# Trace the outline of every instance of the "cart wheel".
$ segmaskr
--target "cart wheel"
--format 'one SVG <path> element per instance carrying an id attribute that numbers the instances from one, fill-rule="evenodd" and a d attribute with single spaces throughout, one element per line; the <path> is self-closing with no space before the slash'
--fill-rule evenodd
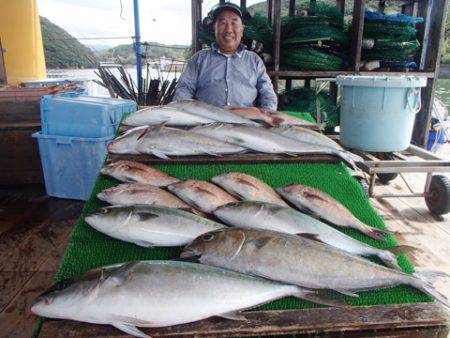
<path id="1" fill-rule="evenodd" d="M 380 181 L 382 183 L 386 185 L 390 183 L 389 182 L 395 179 L 398 175 L 398 173 L 383 173 L 381 174 L 376 174 L 376 175 Z M 394 153 L 378 153 L 377 156 L 379 158 L 382 160 L 394 160 L 395 158 L 393 154 Z"/>
<path id="2" fill-rule="evenodd" d="M 439 215 L 447 214 L 450 210 L 450 182 L 446 176 L 439 175 L 432 176 L 428 194 L 425 195 L 425 201 L 428 208 L 432 214 Z"/>
<path id="3" fill-rule="evenodd" d="M 386 185 L 390 183 L 389 182 L 396 178 L 398 175 L 398 173 L 384 173 L 382 174 L 376 174 L 380 182 Z"/>

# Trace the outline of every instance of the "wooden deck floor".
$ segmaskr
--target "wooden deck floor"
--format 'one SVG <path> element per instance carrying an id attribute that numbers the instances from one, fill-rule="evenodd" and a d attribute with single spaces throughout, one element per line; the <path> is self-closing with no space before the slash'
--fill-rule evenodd
<path id="1" fill-rule="evenodd" d="M 65 250 L 74 223 L 82 208 L 82 202 L 55 199 L 45 196 L 42 186 L 11 191 L 0 190 L 0 337 L 32 337 L 37 319 L 30 314 L 29 308 L 34 299 L 51 284 Z M 390 198 L 377 200 L 371 199 L 372 205 L 384 219 L 389 228 L 398 232 L 397 237 L 400 243 L 415 246 L 422 250 L 409 254 L 417 269 L 428 269 L 441 270 L 450 274 L 450 215 L 438 218 L 430 215 L 422 198 Z M 377 185 L 376 192 L 400 192 L 406 190 L 402 179 L 398 178 L 386 186 Z M 419 191 L 423 189 L 424 175 L 408 174 L 412 186 Z M 450 279 L 437 283 L 437 289 L 450 298 Z"/>

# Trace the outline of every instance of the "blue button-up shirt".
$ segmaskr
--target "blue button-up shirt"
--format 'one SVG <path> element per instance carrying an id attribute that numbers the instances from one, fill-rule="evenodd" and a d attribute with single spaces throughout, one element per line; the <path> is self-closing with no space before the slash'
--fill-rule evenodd
<path id="1" fill-rule="evenodd" d="M 201 100 L 215 105 L 222 106 L 229 105 L 250 107 L 255 105 L 261 108 L 277 110 L 277 98 L 263 62 L 256 53 L 246 50 L 242 45 L 234 55 L 228 56 L 221 53 L 214 43 L 211 49 L 198 51 L 189 61 L 185 70 L 179 80 L 174 98 L 174 100 L 195 99 Z"/>

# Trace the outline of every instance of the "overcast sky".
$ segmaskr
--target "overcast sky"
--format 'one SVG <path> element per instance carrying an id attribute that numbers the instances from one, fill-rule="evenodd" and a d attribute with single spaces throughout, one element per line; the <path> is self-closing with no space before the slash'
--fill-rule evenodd
<path id="1" fill-rule="evenodd" d="M 77 38 L 118 37 L 130 37 L 134 35 L 133 0 L 37 0 L 39 15 L 43 16 L 64 29 Z M 162 1 L 150 0 L 139 0 L 142 41 L 154 41 L 167 44 L 191 44 L 191 0 L 166 0 Z M 92 45 L 114 45 L 131 43 L 131 39 L 115 40 L 86 40 L 80 39 L 81 43 Z M 202 12 L 204 16 L 219 0 L 203 0 Z M 247 0 L 248 6 L 261 1 L 262 0 Z M 240 3 L 237 0 L 231 2 Z"/>

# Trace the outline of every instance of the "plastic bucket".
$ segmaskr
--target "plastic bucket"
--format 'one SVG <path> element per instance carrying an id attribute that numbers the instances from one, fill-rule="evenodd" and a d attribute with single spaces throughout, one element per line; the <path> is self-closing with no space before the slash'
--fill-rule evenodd
<path id="1" fill-rule="evenodd" d="M 341 87 L 340 140 L 344 146 L 365 151 L 388 152 L 405 150 L 410 144 L 415 117 L 421 108 L 421 92 L 420 88 L 426 86 L 426 78 L 411 76 L 390 77 L 364 76 L 337 76 L 336 81 Z"/>

